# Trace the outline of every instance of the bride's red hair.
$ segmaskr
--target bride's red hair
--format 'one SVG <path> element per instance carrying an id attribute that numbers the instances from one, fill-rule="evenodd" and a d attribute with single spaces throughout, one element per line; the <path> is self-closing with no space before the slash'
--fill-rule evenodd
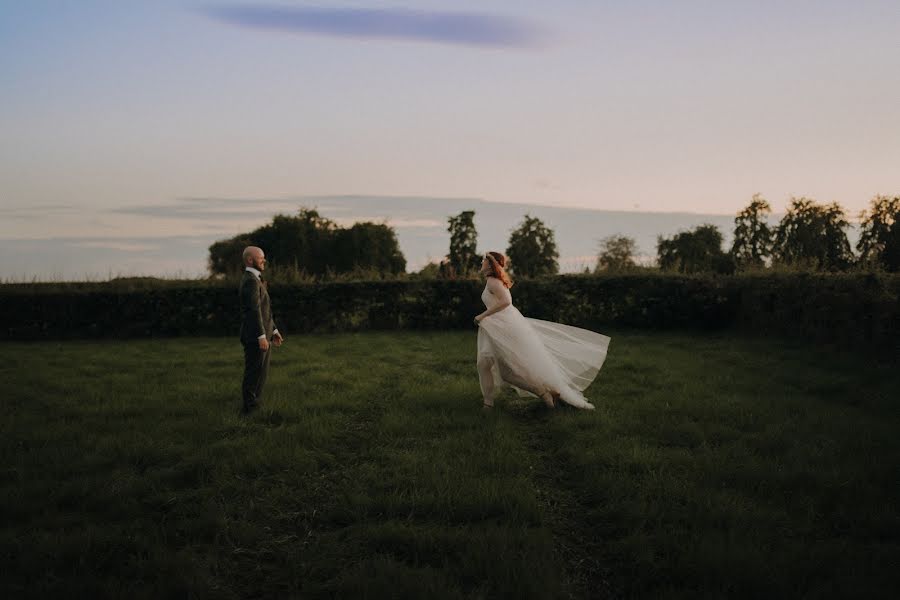
<path id="1" fill-rule="evenodd" d="M 491 268 L 491 273 L 487 276 L 492 276 L 500 280 L 506 288 L 511 288 L 514 284 L 505 269 L 507 262 L 506 258 L 503 254 L 492 251 L 485 255 Z"/>

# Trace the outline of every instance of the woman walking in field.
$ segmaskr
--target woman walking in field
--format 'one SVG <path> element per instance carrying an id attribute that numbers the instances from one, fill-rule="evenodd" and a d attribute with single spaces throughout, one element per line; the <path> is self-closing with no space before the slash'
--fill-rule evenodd
<path id="1" fill-rule="evenodd" d="M 524 317 L 512 304 L 510 289 L 513 284 L 506 271 L 507 261 L 505 256 L 497 252 L 489 252 L 484 257 L 481 272 L 486 278 L 486 285 L 481 297 L 487 309 L 474 318 L 479 328 L 477 346 L 477 366 L 485 408 L 492 408 L 497 390 L 505 384 L 511 386 L 522 396 L 540 397 L 552 409 L 558 399 L 576 408 L 595 409 L 581 393 L 596 377 L 606 357 L 610 337 L 588 330 L 546 321 Z"/>

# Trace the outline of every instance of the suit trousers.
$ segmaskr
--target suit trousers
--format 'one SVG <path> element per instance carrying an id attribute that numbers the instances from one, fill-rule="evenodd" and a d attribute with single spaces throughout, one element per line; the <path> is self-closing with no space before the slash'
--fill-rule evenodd
<path id="1" fill-rule="evenodd" d="M 271 354 L 272 344 L 267 351 L 263 351 L 259 348 L 258 341 L 250 343 L 242 342 L 244 353 L 245 363 L 242 387 L 243 408 L 245 412 L 258 407 L 263 388 L 266 381 Z"/>

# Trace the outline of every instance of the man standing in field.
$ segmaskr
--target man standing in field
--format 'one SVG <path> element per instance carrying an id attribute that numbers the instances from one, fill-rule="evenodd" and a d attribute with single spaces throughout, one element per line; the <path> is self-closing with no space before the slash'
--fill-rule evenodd
<path id="1" fill-rule="evenodd" d="M 266 284 L 262 279 L 262 273 L 265 269 L 266 259 L 261 247 L 249 246 L 244 249 L 242 257 L 245 269 L 241 281 L 239 291 L 242 320 L 240 334 L 244 352 L 245 364 L 242 386 L 243 414 L 248 414 L 259 406 L 262 390 L 266 380 L 271 354 L 270 340 L 276 346 L 280 346 L 284 339 L 275 326 Z"/>

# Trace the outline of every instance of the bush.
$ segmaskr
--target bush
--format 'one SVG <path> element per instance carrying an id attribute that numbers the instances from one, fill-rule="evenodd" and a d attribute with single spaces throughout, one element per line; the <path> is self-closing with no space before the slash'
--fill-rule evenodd
<path id="1" fill-rule="evenodd" d="M 646 272 L 597 276 L 575 275 L 519 281 L 513 290 L 515 304 L 526 316 L 599 330 L 620 326 L 654 329 L 735 329 L 889 352 L 893 358 L 900 357 L 900 276 L 882 273 L 748 273 L 728 276 L 671 274 Z M 134 337 L 205 335 L 237 335 L 239 325 L 237 283 L 232 281 L 162 282 L 155 286 L 148 282 L 124 286 L 119 282 L 87 284 L 0 285 L 0 339 Z M 483 310 L 480 298 L 483 283 L 476 280 L 390 280 L 361 282 L 283 283 L 269 281 L 277 325 L 286 333 L 354 331 L 372 329 L 444 329 L 473 328 L 472 317 Z"/>

